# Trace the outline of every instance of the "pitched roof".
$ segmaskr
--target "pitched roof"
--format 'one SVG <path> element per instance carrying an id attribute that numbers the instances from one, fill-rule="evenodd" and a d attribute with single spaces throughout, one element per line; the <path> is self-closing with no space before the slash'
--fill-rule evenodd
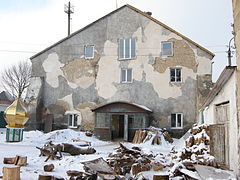
<path id="1" fill-rule="evenodd" d="M 129 105 L 136 108 L 141 110 L 142 111 L 149 113 L 152 113 L 152 110 L 147 107 L 143 105 L 135 104 L 137 103 L 132 103 L 124 101 L 117 101 L 113 102 L 107 103 L 103 105 L 101 105 L 91 110 L 94 112 L 105 107 L 111 106 L 114 105 Z"/>
<path id="2" fill-rule="evenodd" d="M 222 72 L 219 77 L 217 81 L 213 87 L 213 88 L 210 92 L 205 101 L 204 104 L 203 104 L 201 109 L 206 107 L 211 103 L 221 90 L 228 81 L 236 69 L 236 66 L 227 66 Z"/>
<path id="3" fill-rule="evenodd" d="M 29 58 L 32 59 L 43 53 L 48 50 L 61 43 L 77 34 L 86 29 L 92 25 L 103 19 L 112 14 L 126 7 L 127 7 L 140 14 L 148 18 L 161 26 L 162 26 L 172 32 L 178 35 L 184 39 L 188 41 L 196 46 L 207 53 L 214 57 L 215 55 L 215 54 L 190 39 L 178 32 L 161 22 L 151 16 L 136 8 L 128 4 L 127 4 L 113 11 L 97 20 L 84 27 L 77 31 L 73 33 L 59 41 L 43 50 Z"/>

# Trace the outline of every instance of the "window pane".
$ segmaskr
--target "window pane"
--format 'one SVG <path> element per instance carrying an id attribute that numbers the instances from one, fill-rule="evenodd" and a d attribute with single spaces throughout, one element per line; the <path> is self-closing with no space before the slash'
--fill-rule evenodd
<path id="1" fill-rule="evenodd" d="M 74 124 L 73 125 L 74 127 L 78 125 L 77 124 L 78 115 L 75 114 L 74 117 Z"/>
<path id="2" fill-rule="evenodd" d="M 175 82 L 176 81 L 175 74 L 175 69 L 170 69 L 170 80 L 171 82 Z"/>
<path id="3" fill-rule="evenodd" d="M 170 42 L 162 42 L 162 55 L 167 56 L 171 56 L 172 54 L 172 43 Z"/>
<path id="4" fill-rule="evenodd" d="M 177 127 L 181 127 L 182 121 L 182 115 L 181 114 L 177 114 Z"/>
<path id="5" fill-rule="evenodd" d="M 131 58 L 134 58 L 136 55 L 136 44 L 135 39 L 131 39 Z"/>
<path id="6" fill-rule="evenodd" d="M 93 58 L 93 48 L 94 50 L 93 46 L 85 46 L 85 57 L 88 58 Z"/>
<path id="7" fill-rule="evenodd" d="M 132 80 L 132 69 L 127 69 L 127 82 L 131 82 Z"/>
<path id="8" fill-rule="evenodd" d="M 171 127 L 176 127 L 176 114 L 171 114 Z"/>
<path id="9" fill-rule="evenodd" d="M 68 121 L 68 125 L 71 126 L 72 126 L 72 115 L 69 115 Z"/>
<path id="10" fill-rule="evenodd" d="M 121 72 L 121 82 L 126 82 L 126 69 L 122 69 Z"/>
<path id="11" fill-rule="evenodd" d="M 181 81 L 181 69 L 176 69 L 176 81 L 179 82 Z"/>
<path id="12" fill-rule="evenodd" d="M 120 41 L 120 45 L 119 49 L 120 47 L 119 53 L 120 59 L 124 58 L 124 41 L 122 38 Z"/>
<path id="13" fill-rule="evenodd" d="M 130 58 L 130 39 L 126 39 L 125 42 L 125 58 Z"/>

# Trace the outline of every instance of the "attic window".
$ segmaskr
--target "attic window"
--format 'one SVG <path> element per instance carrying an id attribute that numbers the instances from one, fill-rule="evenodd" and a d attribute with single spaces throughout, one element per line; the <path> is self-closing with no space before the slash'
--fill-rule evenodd
<path id="1" fill-rule="evenodd" d="M 127 59 L 132 59 L 136 57 L 136 39 L 131 38 L 129 39 L 120 39 L 119 48 L 119 58 L 120 60 Z"/>
<path id="2" fill-rule="evenodd" d="M 173 56 L 173 42 L 169 42 L 165 41 L 167 42 L 162 42 L 161 45 L 161 55 L 165 57 L 169 56 Z"/>
<path id="3" fill-rule="evenodd" d="M 94 57 L 94 45 L 85 45 L 85 59 L 93 59 Z"/>

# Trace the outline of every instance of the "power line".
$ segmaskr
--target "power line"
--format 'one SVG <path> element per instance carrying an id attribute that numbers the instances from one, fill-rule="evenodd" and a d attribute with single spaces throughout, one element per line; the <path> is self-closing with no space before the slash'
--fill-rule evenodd
<path id="1" fill-rule="evenodd" d="M 32 53 L 36 53 L 38 52 L 29 51 L 15 50 L 0 50 L 2 52 L 6 52 L 13 53 L 11 52 L 18 53 L 29 53 L 34 54 Z"/>

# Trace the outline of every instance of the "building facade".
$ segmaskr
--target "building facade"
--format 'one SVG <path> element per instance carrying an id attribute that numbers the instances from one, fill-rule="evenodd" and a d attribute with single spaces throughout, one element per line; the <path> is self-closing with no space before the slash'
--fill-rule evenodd
<path id="1" fill-rule="evenodd" d="M 69 127 L 79 129 L 92 130 L 97 128 L 101 121 L 107 121 L 101 123 L 110 125 L 109 134 L 113 133 L 114 123 L 118 122 L 118 127 L 128 127 L 131 118 L 138 119 L 127 114 L 142 111 L 146 113 L 141 120 L 148 119 L 142 129 L 151 124 L 158 127 L 167 128 L 175 137 L 179 137 L 189 129 L 196 120 L 198 109 L 205 99 L 212 86 L 212 59 L 215 55 L 196 43 L 145 13 L 129 5 L 125 5 L 83 28 L 35 55 L 31 57 L 32 67 L 32 82 L 26 100 L 29 105 L 30 116 L 29 127 L 38 128 L 52 117 L 53 129 Z M 94 110 L 101 106 L 105 110 L 109 110 L 109 118 L 97 118 L 99 112 Z M 124 109 L 116 108 L 117 103 L 120 107 L 125 105 Z M 112 109 L 116 110 L 115 115 L 110 113 Z M 123 125 L 119 122 L 124 119 Z M 107 103 L 108 108 L 104 107 Z"/>
<path id="2" fill-rule="evenodd" d="M 237 138 L 238 134 L 237 121 L 237 100 L 236 71 L 236 66 L 227 66 L 223 71 L 219 77 L 213 88 L 202 107 L 202 118 L 200 121 L 205 124 L 210 125 L 211 137 L 211 145 L 210 149 L 216 159 L 218 163 L 227 168 L 233 170 L 236 174 L 238 171 L 238 159 L 236 158 L 238 155 L 238 151 Z"/>

